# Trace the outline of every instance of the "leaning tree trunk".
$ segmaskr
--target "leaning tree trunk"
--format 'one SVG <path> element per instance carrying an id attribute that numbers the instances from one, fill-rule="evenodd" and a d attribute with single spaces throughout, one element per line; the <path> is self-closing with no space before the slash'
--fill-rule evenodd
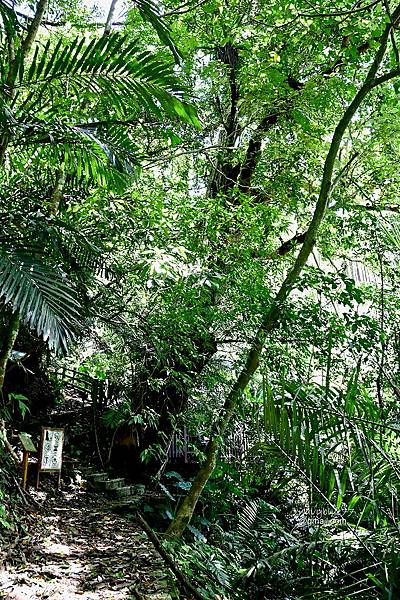
<path id="1" fill-rule="evenodd" d="M 214 426 L 206 451 L 206 459 L 197 474 L 190 489 L 177 514 L 167 530 L 166 536 L 170 538 L 179 538 L 192 518 L 198 500 L 215 466 L 220 441 L 228 425 L 235 410 L 237 402 L 258 367 L 261 354 L 268 334 L 276 327 L 282 312 L 284 303 L 295 286 L 301 272 L 306 264 L 315 243 L 319 229 L 327 208 L 332 187 L 332 178 L 336 158 L 345 132 L 355 114 L 365 98 L 374 88 L 386 81 L 400 75 L 400 68 L 395 69 L 380 77 L 376 76 L 385 55 L 390 34 L 400 21 L 400 5 L 398 5 L 384 31 L 374 60 L 363 84 L 346 110 L 335 129 L 325 162 L 318 200 L 315 207 L 314 213 L 298 255 L 292 267 L 288 273 L 260 326 L 249 352 L 245 365 L 226 400 L 219 418 Z"/>

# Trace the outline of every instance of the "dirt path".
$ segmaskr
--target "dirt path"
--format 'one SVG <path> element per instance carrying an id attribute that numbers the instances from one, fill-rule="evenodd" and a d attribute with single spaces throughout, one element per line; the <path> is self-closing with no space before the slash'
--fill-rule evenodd
<path id="1" fill-rule="evenodd" d="M 35 514 L 35 526 L 28 536 L 20 540 L 13 551 L 9 564 L 0 570 L 0 597 L 9 600 L 33 600 L 37 599 L 62 600 L 125 600 L 139 598 L 150 600 L 171 600 L 171 582 L 161 559 L 138 526 L 127 517 L 113 514 L 103 498 L 81 492 L 68 493 L 64 491 L 57 494 L 53 499 L 46 501 L 43 508 Z"/>

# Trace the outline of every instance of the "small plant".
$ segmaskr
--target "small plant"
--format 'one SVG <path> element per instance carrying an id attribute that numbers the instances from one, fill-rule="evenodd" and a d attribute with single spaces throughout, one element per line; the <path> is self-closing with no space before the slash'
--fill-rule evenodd
<path id="1" fill-rule="evenodd" d="M 30 412 L 29 403 L 29 399 L 25 396 L 21 394 L 15 393 L 9 393 L 6 401 L 3 405 L 0 410 L 0 415 L 4 420 L 9 421 L 13 419 L 21 418 L 23 421 L 26 415 L 26 414 Z"/>
<path id="2" fill-rule="evenodd" d="M 11 526 L 10 521 L 9 521 L 7 512 L 6 507 L 3 503 L 2 501 L 3 495 L 1 491 L 0 492 L 0 524 L 2 528 L 9 529 Z"/>

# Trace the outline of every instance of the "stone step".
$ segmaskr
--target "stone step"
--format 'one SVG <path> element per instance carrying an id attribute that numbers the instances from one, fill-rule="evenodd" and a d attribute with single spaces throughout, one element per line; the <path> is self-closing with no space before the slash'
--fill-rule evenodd
<path id="1" fill-rule="evenodd" d="M 135 493 L 131 486 L 123 486 L 110 490 L 110 495 L 117 498 L 122 498 L 126 497 L 133 496 Z"/>
<path id="2" fill-rule="evenodd" d="M 140 508 L 141 504 L 140 499 L 131 496 L 124 499 L 112 501 L 114 502 L 110 504 L 110 509 L 113 513 L 120 514 L 130 514 L 136 512 Z"/>
<path id="3" fill-rule="evenodd" d="M 87 479 L 92 482 L 95 483 L 95 482 L 106 481 L 104 480 L 108 479 L 108 474 L 104 472 L 100 472 L 96 473 L 88 473 L 87 475 Z"/>
<path id="4" fill-rule="evenodd" d="M 113 479 L 109 479 L 99 482 L 103 488 L 108 491 L 123 487 L 125 482 L 126 481 L 122 478 L 117 478 Z"/>
<path id="5" fill-rule="evenodd" d="M 135 495 L 140 496 L 144 494 L 146 490 L 146 488 L 144 484 L 132 484 L 131 486 L 133 491 Z"/>
<path id="6" fill-rule="evenodd" d="M 95 473 L 97 472 L 97 468 L 95 466 L 89 465 L 80 465 L 79 468 L 80 471 L 86 474 L 86 475 Z"/>

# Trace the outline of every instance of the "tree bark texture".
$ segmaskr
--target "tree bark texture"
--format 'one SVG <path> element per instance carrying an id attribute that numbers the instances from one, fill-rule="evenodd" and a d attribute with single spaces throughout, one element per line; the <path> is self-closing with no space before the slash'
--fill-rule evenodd
<path id="1" fill-rule="evenodd" d="M 21 52 L 16 56 L 14 61 L 10 65 L 7 80 L 7 84 L 9 87 L 9 93 L 13 94 L 15 81 L 19 68 L 19 64 L 23 63 L 31 48 L 37 36 L 39 29 L 48 6 L 48 0 L 38 0 L 36 7 L 35 14 L 28 28 L 26 36 L 21 45 Z"/>
<path id="2" fill-rule="evenodd" d="M 59 169 L 56 174 L 55 184 L 54 185 L 49 203 L 49 207 L 48 212 L 49 216 L 55 216 L 58 212 L 60 204 L 63 198 L 64 187 L 66 180 L 66 174 L 63 169 Z"/>
<path id="3" fill-rule="evenodd" d="M 20 462 L 18 457 L 14 451 L 14 450 L 8 440 L 4 420 L 0 420 L 0 442 L 4 447 L 6 450 L 10 455 L 14 462 L 18 467 L 20 466 Z"/>
<path id="4" fill-rule="evenodd" d="M 215 424 L 206 451 L 206 459 L 195 477 L 194 481 L 177 514 L 165 534 L 170 538 L 179 538 L 192 518 L 198 500 L 205 486 L 215 467 L 220 440 L 228 426 L 236 407 L 237 402 L 258 367 L 262 351 L 268 335 L 277 325 L 285 302 L 293 289 L 313 249 L 321 223 L 324 217 L 329 201 L 336 158 L 345 132 L 356 112 L 370 91 L 385 81 L 400 75 L 400 70 L 396 69 L 380 77 L 376 77 L 386 52 L 389 37 L 393 28 L 398 25 L 400 17 L 400 5 L 398 5 L 384 31 L 374 60 L 362 85 L 343 115 L 335 129 L 324 166 L 319 195 L 310 224 L 305 234 L 304 240 L 295 262 L 289 271 L 274 299 L 269 310 L 262 321 L 248 354 L 246 362 L 225 402 L 219 418 Z"/>

